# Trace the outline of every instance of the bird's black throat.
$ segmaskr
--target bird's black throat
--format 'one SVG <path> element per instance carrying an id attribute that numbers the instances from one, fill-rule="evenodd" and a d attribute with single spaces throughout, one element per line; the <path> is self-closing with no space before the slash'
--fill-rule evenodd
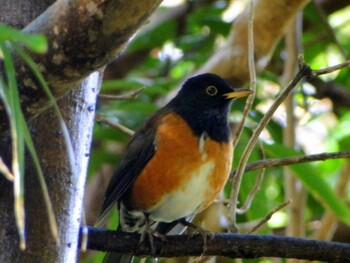
<path id="1" fill-rule="evenodd" d="M 191 128 L 192 131 L 195 135 L 200 136 L 205 133 L 213 140 L 220 142 L 228 142 L 231 138 L 231 133 L 228 122 L 228 113 L 230 108 L 229 105 L 227 107 L 223 107 L 218 109 L 198 109 L 186 107 L 175 107 L 173 110 L 185 119 Z"/>

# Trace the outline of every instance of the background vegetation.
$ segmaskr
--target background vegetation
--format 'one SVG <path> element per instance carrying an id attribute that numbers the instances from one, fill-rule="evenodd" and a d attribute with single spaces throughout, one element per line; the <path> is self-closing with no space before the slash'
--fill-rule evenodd
<path id="1" fill-rule="evenodd" d="M 90 152 L 89 171 L 84 200 L 84 212 L 87 225 L 93 225 L 97 218 L 106 186 L 130 137 L 130 130 L 134 130 L 152 113 L 167 102 L 186 78 L 208 63 L 215 54 L 226 50 L 225 46 L 247 5 L 248 1 L 238 0 L 234 1 L 165 1 L 130 41 L 122 54 L 106 68 L 100 94 L 115 95 L 114 99 L 101 95 L 98 100 L 92 147 Z M 305 237 L 346 242 L 350 240 L 350 211 L 347 205 L 350 197 L 348 183 L 350 175 L 350 164 L 348 158 L 294 165 L 284 168 L 279 167 L 266 169 L 258 190 L 253 196 L 251 192 L 261 171 L 252 171 L 244 174 L 239 194 L 239 206 L 244 204 L 248 197 L 254 197 L 248 210 L 237 217 L 239 233 L 248 233 L 273 210 L 288 201 L 293 200 L 287 207 L 275 212 L 269 221 L 255 232 L 261 234 L 270 234 Z M 272 47 L 273 53 L 256 51 L 258 72 L 254 102 L 241 137 L 235 149 L 233 170 L 237 167 L 241 155 L 255 127 L 277 96 L 295 74 L 297 66 L 297 55 L 303 53 L 305 62 L 313 69 L 325 68 L 349 59 L 350 45 L 350 22 L 349 17 L 350 7 L 347 1 L 321 1 L 315 0 L 308 3 L 289 25 L 286 34 Z M 297 87 L 288 102 L 278 110 L 260 137 L 260 142 L 251 155 L 249 162 L 270 158 L 278 158 L 350 150 L 350 88 L 349 68 L 323 76 L 307 79 Z M 7 111 L 15 115 L 17 120 L 25 119 L 18 111 L 20 102 L 15 99 L 17 87 L 14 70 L 8 57 L 6 45 L 10 42 L 15 43 L 28 47 L 33 52 L 45 52 L 47 43 L 39 37 L 28 38 L 6 27 L 0 27 L 0 58 L 6 63 L 7 75 L 1 75 L 0 90 L 0 101 L 10 103 Z M 218 202 L 198 217 L 196 222 L 211 231 L 226 231 L 230 228 L 226 202 Z M 22 161 L 24 157 L 24 147 L 33 148 L 28 127 L 14 121 L 11 132 L 19 131 L 20 142 L 17 146 Z M 6 165 L 0 164 L 1 172 L 8 175 L 8 180 L 15 180 L 15 194 L 23 201 L 23 177 L 10 177 L 16 173 L 6 172 Z M 244 100 L 235 101 L 230 115 L 233 133 L 242 115 Z M 233 85 L 239 87 L 249 87 L 244 77 L 235 79 L 220 72 L 220 67 L 225 68 L 228 63 L 222 60 L 222 64 L 210 69 L 231 80 Z M 88 253 L 80 254 L 80 262 L 100 262 L 103 253 Z M 279 24 L 271 23 L 257 33 L 256 38 L 273 28 L 279 28 Z M 222 196 L 223 200 L 230 197 L 232 185 L 230 181 Z M 111 215 L 109 227 L 114 229 L 118 222 L 116 213 Z M 245 260 L 241 262 L 280 262 L 275 259 Z M 232 54 L 228 52 L 223 55 L 229 59 Z M 19 172 L 23 173 L 24 167 L 18 167 Z M 233 260 L 218 258 L 223 262 Z M 0 157 L 5 159 L 0 148 Z M 10 171 L 15 166 L 7 165 Z M 242 63 L 242 69 L 247 65 Z"/>

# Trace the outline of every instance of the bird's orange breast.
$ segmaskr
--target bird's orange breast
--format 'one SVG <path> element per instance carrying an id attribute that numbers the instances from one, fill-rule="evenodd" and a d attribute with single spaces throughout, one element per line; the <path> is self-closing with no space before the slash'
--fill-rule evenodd
<path id="1" fill-rule="evenodd" d="M 200 138 L 194 135 L 187 123 L 178 115 L 174 113 L 168 113 L 162 120 L 157 130 L 155 138 L 155 148 L 156 152 L 132 185 L 131 189 L 128 196 L 128 203 L 134 209 L 141 210 L 150 213 L 154 212 L 157 221 L 171 221 L 179 218 L 179 214 L 182 217 L 202 210 L 212 203 L 218 195 L 226 183 L 231 168 L 232 154 L 232 145 L 231 141 L 223 143 L 212 140 L 207 136 Z M 175 209 L 170 214 L 166 215 L 167 210 Z M 178 210 L 175 206 L 179 206 Z"/>

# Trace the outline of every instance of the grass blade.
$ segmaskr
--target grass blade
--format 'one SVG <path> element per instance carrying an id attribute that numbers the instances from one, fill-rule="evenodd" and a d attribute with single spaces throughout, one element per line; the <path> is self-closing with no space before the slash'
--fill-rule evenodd
<path id="1" fill-rule="evenodd" d="M 12 171 L 14 178 L 14 205 L 15 217 L 20 240 L 20 247 L 23 251 L 26 247 L 25 232 L 25 220 L 24 197 L 24 141 L 23 137 L 21 119 L 20 117 L 21 111 L 15 75 L 15 70 L 9 50 L 5 42 L 0 42 L 0 47 L 3 53 L 5 70 L 7 74 L 8 88 L 7 93 L 6 91 L 9 107 L 8 114 L 9 112 L 10 129 L 12 141 Z"/>
<path id="2" fill-rule="evenodd" d="M 2 102 L 8 115 L 12 114 L 11 113 L 10 107 L 8 103 L 9 99 L 8 98 L 7 88 L 2 78 L 0 78 L 0 99 Z M 13 182 L 14 181 L 14 177 L 13 175 L 7 166 L 3 161 L 1 157 L 0 158 L 0 173 L 2 173 L 8 180 Z"/>
<path id="3" fill-rule="evenodd" d="M 41 85 L 53 106 L 55 112 L 58 117 L 63 136 L 65 141 L 69 160 L 71 167 L 71 171 L 75 174 L 75 161 L 73 148 L 71 140 L 68 129 L 63 119 L 62 115 L 54 97 L 45 80 L 35 63 L 28 54 L 25 53 L 24 50 L 17 45 L 13 45 L 16 51 L 28 65 L 31 69 Z M 57 225 L 50 200 L 45 181 L 42 171 L 39 168 L 38 175 L 42 190 L 43 190 L 44 194 L 45 201 L 48 212 L 51 230 L 54 237 L 58 243 L 59 241 Z M 32 155 L 32 157 L 36 167 L 40 166 L 38 159 L 35 153 L 34 147 L 30 137 L 29 129 L 26 127 L 26 137 L 25 137 L 28 148 Z"/>

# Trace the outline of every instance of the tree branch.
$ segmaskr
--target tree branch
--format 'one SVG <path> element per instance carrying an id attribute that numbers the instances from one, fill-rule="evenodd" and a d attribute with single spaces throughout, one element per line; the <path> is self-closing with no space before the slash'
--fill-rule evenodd
<path id="1" fill-rule="evenodd" d="M 246 168 L 247 162 L 254 147 L 261 133 L 268 123 L 272 117 L 276 110 L 280 105 L 287 97 L 299 82 L 306 77 L 316 76 L 329 73 L 350 66 L 350 60 L 333 66 L 317 70 L 313 70 L 307 65 L 306 65 L 303 60 L 301 56 L 299 59 L 299 65 L 300 69 L 296 75 L 284 90 L 278 96 L 260 121 L 256 128 L 254 130 L 243 152 L 234 177 L 233 178 L 233 189 L 231 193 L 231 200 L 230 204 L 238 204 L 238 195 L 242 176 Z M 229 211 L 230 215 L 233 219 L 231 227 L 230 226 L 231 231 L 235 231 L 235 223 L 236 205 L 229 205 Z"/>
<path id="2" fill-rule="evenodd" d="M 313 71 L 306 64 L 302 64 L 299 71 L 294 78 L 289 84 L 279 95 L 256 127 L 253 132 L 243 152 L 240 160 L 236 170 L 236 173 L 233 179 L 233 188 L 231 193 L 229 211 L 232 220 L 230 228 L 231 231 L 236 231 L 236 218 L 235 216 L 237 211 L 236 204 L 238 204 L 238 198 L 241 181 L 244 172 L 249 158 L 251 153 L 252 152 L 260 134 L 272 117 L 275 111 L 286 98 L 298 83 L 305 77 L 311 75 Z"/>
<path id="3" fill-rule="evenodd" d="M 317 76 L 331 73 L 338 70 L 345 68 L 350 66 L 350 60 L 348 60 L 344 62 L 336 65 L 321 69 L 317 70 L 312 70 L 311 75 L 312 76 Z"/>
<path id="4" fill-rule="evenodd" d="M 132 136 L 134 135 L 134 131 L 116 122 L 111 121 L 101 114 L 97 114 L 96 117 L 96 121 L 102 123 L 106 124 L 118 130 L 131 137 Z"/>
<path id="5" fill-rule="evenodd" d="M 273 158 L 260 160 L 247 164 L 246 169 L 245 167 L 245 172 L 266 168 L 277 167 L 290 165 L 308 162 L 323 161 L 331 159 L 350 158 L 350 151 L 340 151 L 341 152 L 315 154 L 303 156 L 297 156 L 282 158 Z M 231 176 L 233 176 L 236 171 L 237 170 L 234 170 Z"/>
<path id="6" fill-rule="evenodd" d="M 144 88 L 141 88 L 136 90 L 131 92 L 131 93 L 120 95 L 104 94 L 100 94 L 98 95 L 99 99 L 110 100 L 129 100 L 137 98 L 138 95 L 143 91 L 144 91 Z"/>
<path id="7" fill-rule="evenodd" d="M 52 92 L 57 99 L 76 87 L 89 74 L 111 62 L 122 50 L 126 42 L 145 21 L 159 4 L 161 0 L 133 1 L 120 1 L 109 0 L 103 1 L 93 0 L 89 1 L 81 0 L 75 0 L 71 1 L 59 0 L 52 5 L 42 14 L 25 28 L 24 32 L 45 34 L 49 43 L 49 51 L 43 55 L 32 54 L 50 87 Z M 50 102 L 30 70 L 19 57 L 13 53 L 21 98 L 22 111 L 27 119 L 37 115 L 50 106 Z M 5 131 L 8 127 L 6 113 L 0 106 L 0 131 Z M 3 70 L 0 62 L 0 72 Z"/>
<path id="8" fill-rule="evenodd" d="M 331 262 L 350 262 L 350 245 L 344 243 L 320 241 L 301 238 L 284 237 L 265 235 L 227 234 L 214 234 L 212 239 L 207 240 L 207 248 L 205 255 L 210 256 L 219 255 L 234 258 L 251 258 L 270 257 L 291 258 L 326 261 Z M 154 255 L 148 242 L 144 242 L 140 244 L 140 234 L 113 231 L 88 227 L 88 239 L 87 248 L 102 251 L 111 251 L 140 256 L 163 257 L 202 256 L 203 239 L 201 235 L 187 236 L 167 236 L 165 242 L 155 236 L 154 241 Z"/>

